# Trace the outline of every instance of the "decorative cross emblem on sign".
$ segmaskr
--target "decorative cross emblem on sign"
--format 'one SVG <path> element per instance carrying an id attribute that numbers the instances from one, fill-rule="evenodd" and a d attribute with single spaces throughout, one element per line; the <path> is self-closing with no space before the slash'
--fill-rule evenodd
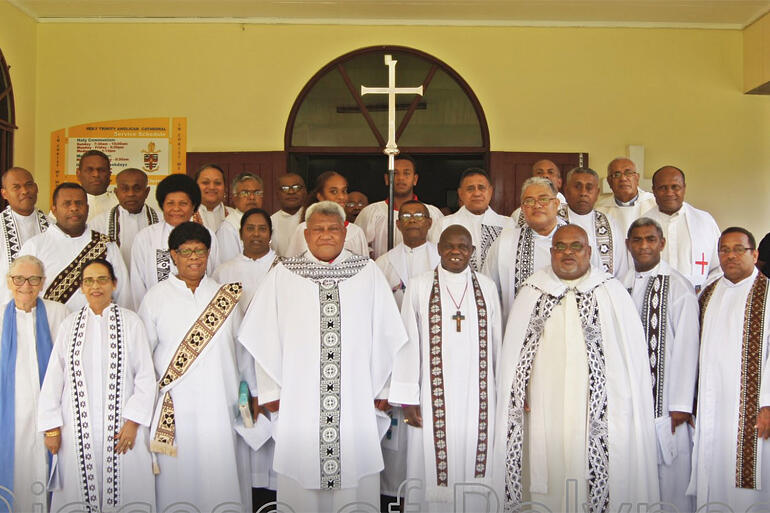
<path id="1" fill-rule="evenodd" d="M 695 264 L 701 266 L 701 275 L 705 274 L 705 267 L 710 263 L 707 261 L 705 261 L 705 255 L 703 252 L 700 261 L 696 261 Z"/>
<path id="2" fill-rule="evenodd" d="M 462 328 L 461 322 L 467 318 L 458 310 L 454 316 L 453 315 L 451 319 L 456 320 L 456 330 L 457 332 L 461 332 L 461 328 Z"/>

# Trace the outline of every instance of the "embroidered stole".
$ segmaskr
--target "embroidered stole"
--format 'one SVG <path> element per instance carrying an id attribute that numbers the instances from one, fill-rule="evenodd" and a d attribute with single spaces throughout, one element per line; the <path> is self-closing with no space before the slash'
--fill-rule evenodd
<path id="1" fill-rule="evenodd" d="M 516 255 L 515 259 L 513 283 L 514 296 L 523 284 L 534 272 L 534 237 L 532 228 L 525 225 L 520 231 L 516 247 Z"/>
<path id="2" fill-rule="evenodd" d="M 613 252 L 613 240 L 611 226 L 610 222 L 605 214 L 597 210 L 594 210 L 594 228 L 596 244 L 602 268 L 606 273 L 613 274 L 614 269 Z M 567 205 L 563 203 L 557 211 L 557 216 L 569 224 Z"/>
<path id="3" fill-rule="evenodd" d="M 603 513 L 609 511 L 609 470 L 608 407 L 604 353 L 598 304 L 593 290 L 575 293 L 588 358 L 589 404 L 587 415 L 588 430 L 587 463 L 586 461 L 588 483 L 587 512 L 592 513 Z M 561 295 L 555 297 L 544 292 L 536 302 L 531 316 L 514 375 L 508 406 L 508 424 L 506 447 L 504 509 L 506 513 L 522 511 L 522 471 L 524 436 L 524 402 L 536 355 L 542 339 L 545 325 L 555 306 L 559 304 L 566 295 L 566 291 Z"/>
<path id="4" fill-rule="evenodd" d="M 342 351 L 341 326 L 341 309 L 339 289 L 339 283 L 356 275 L 366 266 L 370 258 L 354 255 L 338 264 L 326 266 L 305 258 L 304 254 L 297 257 L 285 259 L 282 263 L 289 271 L 314 282 L 318 285 L 320 313 L 320 352 L 319 371 L 320 375 L 319 452 L 320 460 L 319 465 L 321 489 L 340 489 L 342 469 L 341 464 L 340 439 Z"/>
<path id="5" fill-rule="evenodd" d="M 155 432 L 150 443 L 150 451 L 176 457 L 177 449 L 174 445 L 175 433 L 175 419 L 173 402 L 170 392 L 173 388 L 193 365 L 220 329 L 236 306 L 243 289 L 241 283 L 237 282 L 222 285 L 184 336 L 171 359 L 168 366 L 158 383 L 159 392 L 162 396 L 160 410 L 160 415 L 157 421 Z M 158 473 L 160 469 L 156 468 L 154 472 Z"/>
<path id="6" fill-rule="evenodd" d="M 22 243 L 19 231 L 10 206 L 7 206 L 2 212 L 2 225 L 3 237 L 6 248 L 6 255 L 9 266 L 18 255 L 21 249 Z M 42 211 L 36 209 L 37 222 L 41 233 L 45 232 L 49 226 L 49 221 Z"/>
<path id="7" fill-rule="evenodd" d="M 437 486 L 448 487 L 448 459 L 447 434 L 444 388 L 442 328 L 442 310 L 438 268 L 435 269 L 429 304 L 430 355 L 431 391 L 431 405 L 436 466 Z M 477 279 L 476 274 L 472 271 L 471 276 L 477 313 L 478 325 L 479 366 L 478 370 L 479 390 L 479 400 L 478 423 L 474 478 L 486 478 L 488 438 L 488 399 L 489 395 L 488 378 L 489 361 L 488 340 L 488 323 L 486 303 Z"/>
<path id="8" fill-rule="evenodd" d="M 109 237 L 92 230 L 91 239 L 80 252 L 53 280 L 45 292 L 44 298 L 66 304 L 79 287 L 81 266 L 86 262 L 98 258 L 106 258 L 107 250 L 107 245 L 110 241 Z"/>
<path id="9" fill-rule="evenodd" d="M 502 227 L 482 224 L 481 227 L 481 239 L 479 242 L 479 246 L 471 257 L 471 268 L 476 271 L 480 271 L 486 259 L 490 247 L 500 234 L 502 231 Z"/>
<path id="10" fill-rule="evenodd" d="M 156 274 L 157 282 L 159 283 L 165 280 L 169 277 L 171 270 L 171 265 L 170 250 L 156 249 Z"/>
<path id="11" fill-rule="evenodd" d="M 664 413 L 663 408 L 664 382 L 666 355 L 667 312 L 670 276 L 658 274 L 649 277 L 644 295 L 641 317 L 646 338 L 651 373 L 655 418 L 661 417 Z"/>
<path id="12" fill-rule="evenodd" d="M 762 372 L 762 348 L 764 337 L 764 321 L 766 310 L 768 291 L 768 280 L 760 271 L 755 279 L 747 298 L 745 309 L 742 339 L 741 356 L 740 395 L 738 413 L 738 429 L 736 453 L 735 488 L 758 489 L 760 485 L 757 479 L 761 463 L 758 457 L 758 444 L 763 441 L 758 438 L 755 426 L 760 407 L 759 400 Z M 699 300 L 701 308 L 701 327 L 710 300 L 719 279 L 704 289 Z"/>
<path id="13" fill-rule="evenodd" d="M 119 218 L 120 216 L 118 206 L 117 205 L 111 209 L 108 218 L 108 231 L 107 235 L 120 247 L 121 246 L 120 235 L 120 223 Z M 144 207 L 145 214 L 147 218 L 148 226 L 158 223 L 159 220 L 157 212 L 153 209 L 146 205 Z"/>
<path id="14" fill-rule="evenodd" d="M 115 453 L 116 438 L 122 426 L 125 375 L 123 329 L 123 320 L 118 306 L 112 303 L 103 313 L 108 316 L 108 338 L 106 342 L 109 372 L 103 376 L 105 393 L 103 409 L 103 421 L 102 476 L 96 476 L 96 455 L 92 427 L 95 421 L 92 417 L 83 363 L 84 357 L 83 353 L 85 344 L 106 344 L 98 340 L 85 341 L 89 306 L 83 307 L 77 314 L 68 348 L 68 377 L 70 388 L 76 462 L 78 466 L 80 498 L 88 513 L 117 509 L 121 504 L 121 488 L 122 480 L 121 469 L 122 455 Z M 99 481 L 103 488 L 103 501 L 99 496 Z"/>

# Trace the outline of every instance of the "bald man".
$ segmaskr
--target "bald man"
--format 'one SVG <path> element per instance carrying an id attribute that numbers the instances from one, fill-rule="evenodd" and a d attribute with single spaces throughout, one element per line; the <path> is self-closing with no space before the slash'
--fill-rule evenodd
<path id="1" fill-rule="evenodd" d="M 625 157 L 617 157 L 610 162 L 607 168 L 607 181 L 614 195 L 599 199 L 596 204 L 596 209 L 604 213 L 618 224 L 623 233 L 627 232 L 633 221 L 641 217 L 643 213 L 655 207 L 655 199 L 652 193 L 642 190 L 638 186 L 640 176 L 633 161 Z"/>
<path id="2" fill-rule="evenodd" d="M 17 257 L 24 242 L 48 229 L 49 221 L 45 214 L 36 207 L 38 187 L 31 173 L 26 169 L 19 167 L 12 167 L 3 173 L 1 195 L 8 202 L 8 206 L 2 211 L 2 218 L 0 225 L 0 276 L 5 276 L 8 272 L 10 263 Z M 0 298 L 5 301 L 11 298 L 6 286 L 1 286 Z"/>
<path id="3" fill-rule="evenodd" d="M 562 187 L 562 178 L 560 169 L 554 162 L 548 159 L 543 159 L 534 163 L 532 167 L 532 177 L 540 177 L 548 179 L 553 185 L 556 191 L 556 197 L 559 201 L 559 206 L 567 204 L 566 198 L 560 191 Z M 524 227 L 527 223 L 525 216 L 523 214 L 520 206 L 511 214 L 511 218 L 514 219 L 519 227 Z"/>

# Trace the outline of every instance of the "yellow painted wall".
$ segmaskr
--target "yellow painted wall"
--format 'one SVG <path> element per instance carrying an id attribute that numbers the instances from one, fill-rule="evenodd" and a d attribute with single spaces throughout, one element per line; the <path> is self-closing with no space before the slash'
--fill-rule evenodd
<path id="1" fill-rule="evenodd" d="M 743 32 L 744 83 L 743 85 L 744 91 L 751 91 L 770 82 L 770 12 L 747 27 Z"/>
<path id="2" fill-rule="evenodd" d="M 35 171 L 35 132 L 36 94 L 37 22 L 4 0 L 0 0 L 0 48 L 9 66 L 15 101 L 16 123 L 19 128 L 15 133 L 14 150 L 14 164 Z M 47 180 L 47 160 L 42 169 L 37 170 L 36 176 L 40 179 Z"/>
<path id="3" fill-rule="evenodd" d="M 216 24 L 38 24 L 38 28 L 36 160 L 39 166 L 49 163 L 49 137 L 52 130 L 91 121 L 152 116 L 184 116 L 188 117 L 188 151 L 281 150 L 289 108 L 306 81 L 327 62 L 354 49 L 381 43 L 414 47 L 444 60 L 464 77 L 477 94 L 488 118 L 492 150 L 525 151 L 581 151 L 589 153 L 591 165 L 604 175 L 606 163 L 632 143 L 645 145 L 648 174 L 663 164 L 675 164 L 687 171 L 689 201 L 713 212 L 721 226 L 740 223 L 762 234 L 770 229 L 762 220 L 770 217 L 767 198 L 770 191 L 770 97 L 742 94 L 742 32 L 723 30 L 579 28 L 307 26 Z"/>

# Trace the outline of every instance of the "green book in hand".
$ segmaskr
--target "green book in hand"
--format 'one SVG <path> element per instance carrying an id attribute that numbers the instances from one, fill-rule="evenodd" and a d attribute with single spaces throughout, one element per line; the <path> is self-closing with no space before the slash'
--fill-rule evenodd
<path id="1" fill-rule="evenodd" d="M 239 409 L 242 420 L 245 427 L 250 428 L 254 425 L 252 413 L 250 389 L 245 381 L 241 381 L 239 388 Z"/>

